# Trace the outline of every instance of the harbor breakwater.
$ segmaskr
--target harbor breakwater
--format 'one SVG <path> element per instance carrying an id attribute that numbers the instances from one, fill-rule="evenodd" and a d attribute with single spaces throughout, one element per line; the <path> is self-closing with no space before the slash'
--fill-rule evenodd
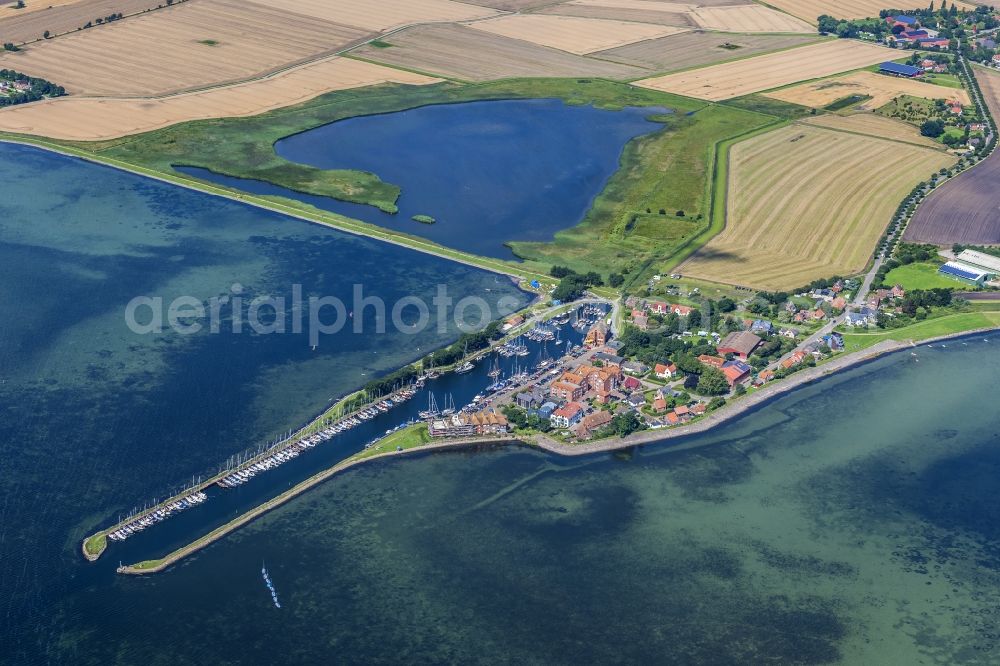
<path id="1" fill-rule="evenodd" d="M 671 440 L 688 438 L 711 430 L 758 409 L 798 388 L 809 385 L 848 369 L 873 361 L 891 353 L 948 340 L 996 332 L 999 328 L 983 328 L 964 332 L 940 336 L 918 342 L 887 340 L 861 351 L 845 354 L 825 364 L 801 371 L 739 400 L 732 402 L 694 423 L 666 430 L 641 431 L 624 438 L 613 438 L 578 444 L 567 444 L 541 434 L 528 437 L 508 436 L 488 436 L 436 441 L 409 449 L 381 453 L 361 458 L 349 458 L 315 475 L 189 544 L 172 552 L 165 557 L 118 568 L 118 572 L 127 575 L 140 575 L 160 572 L 328 479 L 340 473 L 368 462 L 416 453 L 429 453 L 513 444 L 533 446 L 559 456 L 580 456 L 617 451 L 647 444 L 659 444 Z M 678 451 L 706 445 L 697 443 L 681 444 L 675 446 Z"/>

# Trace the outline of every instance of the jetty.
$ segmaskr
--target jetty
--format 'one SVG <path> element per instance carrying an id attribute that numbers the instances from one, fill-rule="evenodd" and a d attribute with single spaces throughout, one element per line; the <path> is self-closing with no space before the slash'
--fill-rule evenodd
<path id="1" fill-rule="evenodd" d="M 359 465 L 380 459 L 420 452 L 429 452 L 437 450 L 501 445 L 521 441 L 512 436 L 489 436 L 447 440 L 435 443 L 429 443 L 406 449 L 388 451 L 366 455 L 362 452 L 312 476 L 277 496 L 257 506 L 187 545 L 180 548 L 161 558 L 117 567 L 117 573 L 125 575 L 142 575 L 161 572 L 188 556 L 200 550 L 332 477 Z"/>
<path id="2" fill-rule="evenodd" d="M 214 486 L 223 490 L 235 488 L 249 482 L 254 478 L 296 458 L 310 449 L 379 415 L 412 398 L 431 374 L 425 372 L 405 386 L 395 386 L 387 397 L 369 396 L 360 391 L 346 396 L 302 428 L 275 441 L 232 457 L 213 474 L 204 479 L 199 478 L 162 502 L 155 500 L 150 505 L 131 512 L 112 526 L 88 536 L 81 544 L 82 555 L 89 561 L 97 561 L 106 549 L 109 541 L 123 541 L 178 513 L 210 499 L 206 491 Z M 604 299 L 592 298 L 572 305 L 563 305 L 536 312 L 525 322 L 482 350 L 466 354 L 452 365 L 440 369 L 445 372 L 459 372 L 461 363 L 472 364 L 495 352 L 505 355 L 508 348 L 516 350 L 520 337 L 543 342 L 557 338 L 557 330 L 548 327 L 548 322 L 561 315 L 568 322 L 568 312 L 579 307 L 584 314 L 579 322 L 606 317 L 608 304 Z M 506 387 L 507 383 L 495 378 L 487 393 L 496 393 Z M 414 367 L 426 367 L 426 361 L 433 358 L 433 354 L 426 359 L 413 363 Z M 405 423 L 387 431 L 387 435 L 413 423 Z M 381 438 L 366 445 L 366 451 L 380 442 Z M 123 573 L 133 573 L 128 567 L 122 567 Z M 352 457 L 341 462 L 354 464 Z M 450 441 L 446 446 L 454 446 L 456 442 Z M 267 510 L 271 502 L 262 505 Z"/>
<path id="3" fill-rule="evenodd" d="M 389 410 L 395 405 L 409 400 L 417 391 L 413 384 L 397 389 L 385 398 L 379 397 L 354 408 L 360 394 L 352 394 L 343 399 L 299 430 L 292 432 L 272 443 L 232 457 L 211 476 L 197 479 L 163 501 L 156 500 L 141 509 L 134 509 L 113 525 L 88 536 L 81 544 L 82 555 L 89 561 L 97 561 L 106 549 L 109 541 L 123 541 L 158 523 L 208 500 L 210 496 L 205 492 L 212 486 L 227 489 L 242 485 L 258 475 L 275 468 L 297 457 L 306 451 Z"/>

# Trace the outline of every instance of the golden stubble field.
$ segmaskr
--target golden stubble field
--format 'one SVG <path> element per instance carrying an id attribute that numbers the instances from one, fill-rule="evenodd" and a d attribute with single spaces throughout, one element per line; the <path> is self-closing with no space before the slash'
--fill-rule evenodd
<path id="1" fill-rule="evenodd" d="M 808 23 L 790 15 L 759 4 L 732 2 L 711 3 L 703 2 L 688 3 L 653 0 L 571 0 L 542 9 L 545 14 L 568 15 L 592 18 L 617 19 L 680 26 L 690 26 L 714 31 L 752 33 L 815 33 L 815 28 Z"/>
<path id="2" fill-rule="evenodd" d="M 267 4 L 286 12 L 292 12 L 339 24 L 353 26 L 369 31 L 381 32 L 400 27 L 419 23 L 464 21 L 497 15 L 497 11 L 490 8 L 446 0 L 269 0 Z"/>
<path id="3" fill-rule="evenodd" d="M 800 46 L 821 39 L 813 35 L 735 34 L 698 31 L 693 31 L 655 40 L 651 40 L 592 54 L 603 60 L 644 67 L 653 72 L 663 72 L 707 65 L 738 58 L 743 58 L 762 53 Z"/>
<path id="4" fill-rule="evenodd" d="M 0 131 L 40 135 L 59 139 L 83 141 L 104 140 L 157 129 L 185 121 L 212 118 L 247 116 L 305 101 L 331 91 L 388 83 L 423 85 L 437 83 L 438 79 L 352 59 L 332 57 L 251 82 L 157 99 L 105 99 L 66 97 L 0 110 Z"/>
<path id="5" fill-rule="evenodd" d="M 33 9 L 28 13 L 19 12 L 7 14 L 0 14 L 0 41 L 18 44 L 43 39 L 45 31 L 54 36 L 77 31 L 90 22 L 93 27 L 87 30 L 98 30 L 102 28 L 96 24 L 97 19 L 102 19 L 113 14 L 121 14 L 126 17 L 148 11 L 161 9 L 174 9 L 178 4 L 170 8 L 163 8 L 163 0 L 78 0 L 64 4 L 47 1 L 41 3 L 28 0 L 26 9 Z"/>
<path id="6" fill-rule="evenodd" d="M 580 55 L 684 32 L 685 28 L 660 25 L 601 19 L 593 19 L 567 16 L 522 14 L 507 16 L 467 24 L 476 30 L 553 48 Z"/>
<path id="7" fill-rule="evenodd" d="M 678 269 L 682 274 L 713 281 L 771 290 L 794 289 L 818 278 L 862 272 L 900 200 L 916 185 L 936 170 L 953 165 L 956 159 L 943 151 L 839 131 L 801 125 L 793 125 L 740 142 L 731 151 L 726 228 Z"/>
<path id="8" fill-rule="evenodd" d="M 966 90 L 942 86 L 917 80 L 890 76 L 867 71 L 850 73 L 844 76 L 832 77 L 766 93 L 765 96 L 809 107 L 821 108 L 851 95 L 866 95 L 872 98 L 862 104 L 861 108 L 873 110 L 886 104 L 896 97 L 903 95 L 907 95 L 929 99 L 957 99 L 965 105 L 971 104 Z"/>
<path id="9" fill-rule="evenodd" d="M 798 122 L 810 125 L 867 135 L 874 137 L 915 144 L 940 150 L 944 150 L 943 145 L 928 137 L 921 135 L 918 127 L 905 121 L 874 114 L 874 113 L 862 111 L 848 114 L 826 114 L 804 119 Z"/>
<path id="10" fill-rule="evenodd" d="M 95 29 L 83 31 L 27 47 L 23 51 L 0 56 L 0 67 L 8 67 L 57 82 L 73 94 L 109 96 L 155 96 L 254 77 L 300 62 L 316 58 L 364 38 L 369 32 L 283 11 L 270 5 L 239 0 L 191 0 L 179 6 L 148 13 Z"/>
<path id="11" fill-rule="evenodd" d="M 24 7 L 20 9 L 16 8 L 16 0 L 5 0 L 0 6 L 0 21 L 10 18 L 22 16 L 51 8 L 56 7 L 74 4 L 82 0 L 46 0 L 43 2 L 26 2 Z"/>
<path id="12" fill-rule="evenodd" d="M 890 8 L 884 0 L 836 0 L 832 2 L 828 0 L 768 0 L 768 4 L 778 9 L 798 17 L 815 25 L 819 16 L 824 14 L 843 19 L 878 17 L 881 10 Z M 971 5 L 959 1 L 954 3 L 962 9 L 970 9 Z"/>
<path id="13" fill-rule="evenodd" d="M 598 77 L 622 80 L 633 79 L 648 75 L 651 70 L 609 61 L 603 58 L 590 58 L 543 46 L 480 31 L 458 24 L 416 26 L 398 32 L 386 38 L 390 48 L 365 45 L 351 53 L 357 57 L 385 64 L 471 81 L 480 81 L 516 77 Z"/>
<path id="14" fill-rule="evenodd" d="M 882 62 L 891 55 L 886 48 L 856 41 L 842 40 L 831 40 L 784 51 L 638 81 L 635 85 L 661 91 L 712 101 L 719 101 L 775 88 L 806 80 L 828 76 Z"/>
<path id="15" fill-rule="evenodd" d="M 741 5 L 735 6 L 700 7 L 692 10 L 692 15 L 695 21 L 700 27 L 711 30 L 728 32 L 763 33 L 798 33 L 811 34 L 815 33 L 815 28 L 809 24 L 792 16 L 761 5 Z"/>

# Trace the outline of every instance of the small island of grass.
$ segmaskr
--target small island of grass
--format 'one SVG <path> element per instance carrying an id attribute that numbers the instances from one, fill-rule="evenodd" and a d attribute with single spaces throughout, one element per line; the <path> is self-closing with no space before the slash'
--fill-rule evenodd
<path id="1" fill-rule="evenodd" d="M 432 224 L 436 223 L 436 219 L 428 215 L 418 214 L 413 216 L 412 215 L 412 219 L 417 222 L 424 224 Z"/>
<path id="2" fill-rule="evenodd" d="M 92 561 L 98 559 L 107 547 L 107 538 L 105 533 L 101 532 L 90 537 L 84 541 L 84 553 L 86 558 Z"/>

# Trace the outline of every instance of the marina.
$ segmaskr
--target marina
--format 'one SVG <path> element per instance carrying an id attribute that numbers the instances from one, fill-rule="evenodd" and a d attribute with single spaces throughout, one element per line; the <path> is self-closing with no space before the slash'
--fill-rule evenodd
<path id="1" fill-rule="evenodd" d="M 427 372 L 389 394 L 341 416 L 323 415 L 306 426 L 275 441 L 233 456 L 204 480 L 199 479 L 180 495 L 130 514 L 118 523 L 87 538 L 82 547 L 85 558 L 94 560 L 101 556 L 109 542 L 141 540 L 145 551 L 147 542 L 157 542 L 148 528 L 187 512 L 183 527 L 172 530 L 174 543 L 185 538 L 179 534 L 191 530 L 207 532 L 236 506 L 239 513 L 269 501 L 280 488 L 291 486 L 319 469 L 333 465 L 353 453 L 374 447 L 389 435 L 417 422 L 460 414 L 472 414 L 489 407 L 497 396 L 543 377 L 556 363 L 555 355 L 580 353 L 583 333 L 569 321 L 586 320 L 582 312 L 591 306 L 585 306 L 579 312 L 549 319 L 539 326 L 553 337 L 522 334 L 509 337 L 488 350 L 479 352 L 445 373 L 430 366 Z M 215 511 L 186 512 L 192 507 L 209 502 L 217 507 Z M 556 337 L 566 341 L 566 347 L 554 347 L 558 352 L 548 350 Z M 607 312 L 605 306 L 596 308 L 595 312 Z"/>
<path id="2" fill-rule="evenodd" d="M 234 456 L 209 480 L 192 484 L 195 490 L 185 489 L 180 496 L 171 498 L 161 503 L 153 502 L 151 507 L 132 512 L 117 524 L 103 533 L 112 541 L 123 541 L 185 510 L 201 504 L 209 498 L 204 489 L 213 484 L 226 490 L 241 486 L 263 473 L 276 468 L 296 458 L 301 454 L 390 410 L 394 407 L 412 398 L 418 390 L 414 385 L 393 392 L 389 397 L 379 400 L 340 419 L 331 422 L 328 418 L 324 417 L 319 424 L 313 423 L 296 433 L 267 446 Z M 407 424 L 402 424 L 385 432 L 388 434 Z M 85 543 L 84 550 L 85 554 L 93 555 L 88 552 Z"/>

